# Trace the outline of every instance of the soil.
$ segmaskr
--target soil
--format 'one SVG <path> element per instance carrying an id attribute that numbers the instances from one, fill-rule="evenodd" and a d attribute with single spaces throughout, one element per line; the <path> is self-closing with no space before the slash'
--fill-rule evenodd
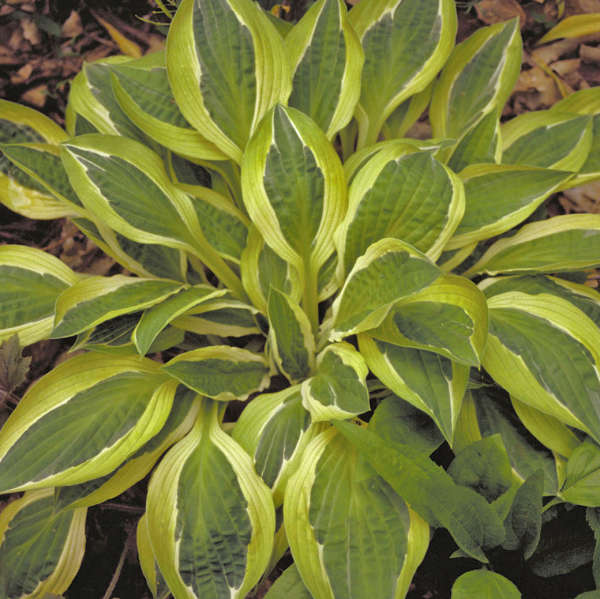
<path id="1" fill-rule="evenodd" d="M 0 0 L 0 98 L 26 104 L 42 111 L 62 125 L 70 79 L 78 72 L 84 59 L 90 61 L 133 48 L 143 53 L 161 48 L 164 39 L 160 27 L 150 22 L 166 21 L 153 0 L 60 0 Z M 524 44 L 524 58 L 521 76 L 503 115 L 504 120 L 527 111 L 547 108 L 572 91 L 600 84 L 600 35 L 536 45 L 543 34 L 563 17 L 575 14 L 600 12 L 600 0 L 480 0 L 457 2 L 459 13 L 459 39 L 464 39 L 479 27 L 516 16 L 520 18 Z M 89 509 L 87 523 L 87 550 L 81 570 L 66 595 L 68 599 L 92 598 L 151 599 L 138 564 L 135 548 L 135 526 L 143 510 L 147 479 L 112 501 Z M 66 220 L 30 221 L 0 206 L 0 244 L 15 243 L 40 248 L 59 257 L 75 270 L 104 274 L 114 272 L 115 265 Z M 447 561 L 455 546 L 443 530 L 434 535 L 427 559 L 419 570 L 409 593 L 409 599 L 449 598 L 452 582 L 460 573 L 477 565 L 462 558 Z M 28 385 L 63 359 L 69 342 L 50 340 L 26 348 L 24 354 L 33 358 L 26 380 L 3 399 L 0 392 L 0 426 L 6 418 Z M 522 582 L 526 599 L 546 597 L 568 598 L 594 586 L 588 566 L 565 576 L 550 578 L 529 577 Z M 576 212 L 600 212 L 600 183 L 556 195 L 546 203 L 549 215 Z M 299 17 L 309 1 L 288 2 L 291 16 Z M 255 593 L 254 598 L 263 597 L 271 583 L 267 580 Z M 287 564 L 285 559 L 270 578 L 274 579 Z M 507 563 L 506 570 L 518 571 L 519 565 Z M 597 274 L 590 277 L 589 285 L 597 286 Z M 264 0 L 265 7 L 271 8 L 275 1 Z M 440 570 L 439 563 L 452 565 Z"/>

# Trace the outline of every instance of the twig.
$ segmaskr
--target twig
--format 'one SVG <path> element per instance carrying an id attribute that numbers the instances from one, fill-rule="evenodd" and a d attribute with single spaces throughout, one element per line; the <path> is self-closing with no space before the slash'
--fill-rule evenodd
<path id="1" fill-rule="evenodd" d="M 112 594 L 120 576 L 125 560 L 127 554 L 129 550 L 130 540 L 130 536 L 128 536 L 126 540 L 125 544 L 118 563 L 114 573 L 107 589 L 102 598 L 103 599 L 111 599 Z"/>
<path id="2" fill-rule="evenodd" d="M 131 513 L 137 514 L 141 514 L 145 511 L 143 507 L 131 506 L 117 503 L 113 502 L 107 502 L 100 504 L 99 508 L 111 509 Z"/>

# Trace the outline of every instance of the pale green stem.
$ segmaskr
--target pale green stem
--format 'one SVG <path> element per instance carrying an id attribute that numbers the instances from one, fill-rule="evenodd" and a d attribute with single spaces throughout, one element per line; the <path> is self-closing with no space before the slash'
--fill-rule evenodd
<path id="1" fill-rule="evenodd" d="M 312 264 L 311 266 L 309 257 L 305 261 L 305 276 L 302 306 L 308 317 L 314 335 L 316 336 L 319 327 L 318 310 L 318 293 L 317 272 L 313 272 Z"/>

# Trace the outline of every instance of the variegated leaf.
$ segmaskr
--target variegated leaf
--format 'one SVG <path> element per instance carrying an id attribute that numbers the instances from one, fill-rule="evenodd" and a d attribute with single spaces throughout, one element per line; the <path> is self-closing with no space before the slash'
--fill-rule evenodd
<path id="1" fill-rule="evenodd" d="M 488 326 L 486 301 L 484 295 L 474 284 L 463 277 L 452 275 L 444 275 L 422 290 L 405 299 L 398 301 L 391 309 L 379 326 L 369 331 L 369 335 L 386 342 L 406 347 L 411 347 L 435 352 L 467 366 L 478 366 L 485 347 Z"/>
<path id="2" fill-rule="evenodd" d="M 290 75 L 280 35 L 256 3 L 247 0 L 183 0 L 170 26 L 166 53 L 167 69 L 175 100 L 184 117 L 208 140 L 234 161 L 239 162 L 248 140 L 267 111 L 278 102 L 285 102 L 290 92 Z"/>
<path id="3" fill-rule="evenodd" d="M 73 485 L 106 475 L 117 467 L 161 429 L 170 411 L 177 384 L 162 373 L 158 363 L 142 358 L 122 357 L 116 362 L 111 356 L 83 354 L 64 362 L 36 382 L 27 392 L 0 431 L 0 493 L 62 485 Z"/>
<path id="4" fill-rule="evenodd" d="M 466 207 L 464 215 L 452 238 L 445 247 L 449 249 L 454 249 L 504 233 L 529 217 L 546 198 L 560 188 L 572 175 L 568 172 L 532 167 L 486 164 L 469 166 L 460 173 L 464 183 Z"/>
<path id="5" fill-rule="evenodd" d="M 384 238 L 370 246 L 367 250 L 355 263 L 341 291 L 332 306 L 334 331 L 330 334 L 332 339 L 338 339 L 376 327 L 383 321 L 393 304 L 425 288 L 438 278 L 441 272 L 426 256 L 408 244 L 396 239 Z"/>
<path id="6" fill-rule="evenodd" d="M 56 300 L 62 292 L 79 281 L 79 276 L 57 258 L 40 250 L 21 245 L 5 245 L 0 247 L 0 312 L 0 343 L 17 333 L 21 345 L 28 345 L 49 336 L 53 327 Z"/>
<path id="7" fill-rule="evenodd" d="M 142 310 L 160 302 L 181 289 L 182 284 L 174 281 L 155 279 L 142 279 L 121 275 L 115 275 L 111 277 L 93 276 L 84 279 L 62 292 L 56 303 L 55 325 L 52 334 L 52 338 L 68 337 L 79 333 L 117 316 Z"/>
<path id="8" fill-rule="evenodd" d="M 485 272 L 492 275 L 502 272 L 510 273 L 529 272 L 548 272 L 573 271 L 600 266 L 600 215 L 589 214 L 571 214 L 558 216 L 545 220 L 524 225 L 515 235 L 497 240 L 470 269 L 463 274 L 469 276 L 476 273 Z"/>
<path id="9" fill-rule="evenodd" d="M 365 61 L 362 74 L 361 95 L 356 115 L 359 122 L 359 148 L 375 143 L 385 121 L 402 101 L 423 90 L 435 77 L 452 51 L 457 25 L 455 2 L 448 0 L 377 0 L 355 5 L 350 14 L 350 20 L 359 37 L 365 53 Z"/>
<path id="10" fill-rule="evenodd" d="M 85 532 L 86 508 L 59 512 L 54 511 L 53 489 L 49 488 L 29 492 L 6 507 L 0 514 L 0 595 L 5 599 L 33 599 L 65 592 L 77 574 L 83 557 L 86 539 Z"/>
<path id="11" fill-rule="evenodd" d="M 154 599 L 167 599 L 171 594 L 157 566 L 153 551 L 147 524 L 148 516 L 145 512 L 138 521 L 136 532 L 136 544 L 139 563 L 145 579 Z"/>
<path id="12" fill-rule="evenodd" d="M 279 369 L 288 379 L 292 383 L 305 379 L 314 368 L 315 356 L 315 339 L 307 316 L 296 302 L 289 296 L 275 288 L 271 288 L 268 300 L 269 338 L 271 351 Z"/>
<path id="13" fill-rule="evenodd" d="M 502 139 L 503 145 L 502 160 L 503 164 L 517 164 L 542 167 L 575 172 L 579 171 L 588 158 L 593 138 L 593 118 L 587 115 L 578 116 L 554 111 L 546 111 L 528 112 L 509 121 L 502 126 Z"/>
<path id="14" fill-rule="evenodd" d="M 165 364 L 164 369 L 168 374 L 202 395 L 222 401 L 246 399 L 250 393 L 263 390 L 269 383 L 269 370 L 266 360 L 260 355 L 241 348 L 226 346 L 209 346 L 180 354 Z"/>
<path id="15" fill-rule="evenodd" d="M 310 412 L 313 422 L 344 419 L 361 414 L 368 411 L 370 407 L 368 390 L 366 384 L 366 377 L 368 373 L 368 368 L 362 356 L 348 343 L 343 342 L 329 345 L 318 355 L 314 375 L 303 382 L 301 387 L 302 401 L 303 406 Z"/>
<path id="16" fill-rule="evenodd" d="M 400 239 L 410 244 L 435 261 L 459 224 L 464 212 L 464 195 L 461 181 L 448 169 L 432 157 L 429 152 L 405 153 L 401 146 L 397 147 L 392 146 L 381 150 L 362 167 L 353 179 L 349 192 L 349 208 L 336 234 L 338 250 L 343 257 L 344 275 L 350 271 L 358 257 L 362 255 L 371 244 L 384 237 Z"/>
<path id="17" fill-rule="evenodd" d="M 111 66 L 112 82 L 114 94 L 121 108 L 134 125 L 156 142 L 174 151 L 194 159 L 209 160 L 223 160 L 227 158 L 214 144 L 208 141 L 197 131 L 191 127 L 181 113 L 173 98 L 168 79 L 164 51 L 159 51 L 134 60 Z"/>
<path id="18" fill-rule="evenodd" d="M 469 368 L 432 352 L 411 348 L 402 347 L 374 339 L 366 333 L 359 335 L 359 348 L 371 371 L 394 393 L 431 417 L 451 446 L 468 380 Z"/>
<path id="19" fill-rule="evenodd" d="M 366 461 L 352 444 L 331 428 L 315 437 L 305 450 L 300 467 L 287 484 L 284 506 L 284 522 L 294 561 L 308 590 L 315 599 L 387 597 L 400 599 L 404 597 L 416 569 L 424 557 L 429 541 L 429 529 L 427 525 Z"/>
<path id="20" fill-rule="evenodd" d="M 302 458 L 303 450 L 307 443 L 318 431 L 318 427 L 311 427 L 311 417 L 302 405 L 300 386 L 293 386 L 279 392 L 262 394 L 253 399 L 243 411 L 234 428 L 232 436 L 246 451 L 251 457 L 257 472 L 273 492 L 273 498 L 276 506 L 282 505 L 286 482 L 297 468 Z"/>
<path id="21" fill-rule="evenodd" d="M 201 599 L 220 599 L 225 596 L 235 599 L 243 599 L 260 578 L 269 561 L 275 530 L 275 513 L 270 491 L 254 470 L 250 457 L 235 441 L 220 429 L 221 408 L 218 402 L 203 400 L 200 414 L 191 432 L 168 452 L 154 473 L 149 485 L 147 505 L 147 527 L 152 550 L 161 573 L 174 596 Z"/>
<path id="22" fill-rule="evenodd" d="M 12 163 L 0 149 L 0 202 L 18 214 L 35 219 L 52 219 L 73 214 L 72 208 L 56 198 L 42 185 L 28 174 Z M 4 100 L 0 98 L 0 144 L 14 144 L 31 143 L 55 145 L 66 139 L 67 135 L 54 121 L 34 109 Z"/>
<path id="23" fill-rule="evenodd" d="M 288 105 L 300 110 L 312 118 L 330 139 L 350 121 L 359 98 L 361 73 L 364 59 L 362 48 L 355 31 L 348 22 L 345 4 L 340 0 L 319 0 L 294 27 L 286 37 L 285 44 L 288 59 L 293 71 L 293 86 Z"/>
<path id="24" fill-rule="evenodd" d="M 512 20 L 481 28 L 456 47 L 448 59 L 434 90 L 429 112 L 434 137 L 448 137 L 459 139 L 490 112 L 501 111 L 510 94 L 519 74 L 521 62 L 521 41 L 518 18 Z"/>
<path id="25" fill-rule="evenodd" d="M 388 140 L 403 138 L 407 132 L 425 111 L 431 99 L 433 88 L 433 81 L 422 91 L 405 100 L 393 111 L 384 124 L 382 131 L 383 137 Z"/>
<path id="26" fill-rule="evenodd" d="M 490 327 L 483 365 L 493 378 L 518 400 L 556 418 L 564 423 L 587 432 L 596 439 L 600 438 L 600 417 L 595 405 L 600 397 L 600 378 L 599 374 L 600 356 L 600 330 L 585 313 L 563 298 L 546 293 L 531 295 L 517 290 L 495 295 L 488 299 Z"/>

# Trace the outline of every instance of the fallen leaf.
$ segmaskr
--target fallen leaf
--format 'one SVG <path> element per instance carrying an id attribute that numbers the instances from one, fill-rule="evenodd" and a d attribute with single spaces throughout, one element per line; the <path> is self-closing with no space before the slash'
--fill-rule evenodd
<path id="1" fill-rule="evenodd" d="M 19 50 L 24 39 L 22 30 L 19 26 L 19 28 L 15 29 L 8 40 L 7 44 L 13 51 Z"/>
<path id="2" fill-rule="evenodd" d="M 21 99 L 26 102 L 36 107 L 41 108 L 45 105 L 47 97 L 47 85 L 43 84 L 28 90 L 21 95 Z"/>
<path id="3" fill-rule="evenodd" d="M 17 334 L 16 334 L 0 344 L 0 391 L 7 395 L 22 384 L 26 379 L 27 374 L 31 361 L 31 357 L 23 357 Z"/>
<path id="4" fill-rule="evenodd" d="M 8 5 L 4 5 L 0 7 L 0 16 L 4 16 L 8 14 L 10 14 L 16 10 L 12 7 Z"/>
<path id="5" fill-rule="evenodd" d="M 28 81 L 33 71 L 33 67 L 30 62 L 22 67 L 15 73 L 10 77 L 12 85 L 17 85 Z"/>
<path id="6" fill-rule="evenodd" d="M 476 11 L 480 20 L 487 24 L 492 24 L 505 21 L 515 17 L 519 17 L 521 29 L 524 25 L 527 18 L 526 14 L 521 6 L 514 0 L 482 0 L 475 5 Z"/>
<path id="7" fill-rule="evenodd" d="M 518 96 L 519 101 L 530 110 L 537 110 L 551 106 L 562 98 L 554 79 L 536 65 L 528 70 L 521 71 L 515 87 L 514 91 Z"/>
<path id="8" fill-rule="evenodd" d="M 68 38 L 72 38 L 77 36 L 83 33 L 83 29 L 80 16 L 78 12 L 74 10 L 72 10 L 69 16 L 62 26 L 62 36 Z"/>
<path id="9" fill-rule="evenodd" d="M 577 40 L 563 39 L 541 47 L 535 48 L 531 53 L 535 60 L 540 60 L 548 66 L 565 55 L 574 51 L 578 47 L 579 43 Z"/>
<path id="10" fill-rule="evenodd" d="M 42 38 L 39 30 L 36 24 L 32 20 L 28 19 L 21 19 L 21 26 L 23 33 L 23 37 L 33 45 L 41 43 Z"/>
<path id="11" fill-rule="evenodd" d="M 126 37 L 115 27 L 110 23 L 98 15 L 94 15 L 97 20 L 103 25 L 113 40 L 118 46 L 122 53 L 133 58 L 140 58 L 142 55 L 142 51 L 139 45 Z"/>
<path id="12" fill-rule="evenodd" d="M 591 46 L 582 44 L 579 50 L 579 54 L 581 58 L 584 62 L 591 63 L 600 63 L 600 47 Z"/>
<path id="13" fill-rule="evenodd" d="M 566 190 L 562 192 L 558 199 L 560 204 L 564 209 L 566 213 L 587 213 L 600 214 L 600 182 L 593 182 L 582 186 Z"/>

